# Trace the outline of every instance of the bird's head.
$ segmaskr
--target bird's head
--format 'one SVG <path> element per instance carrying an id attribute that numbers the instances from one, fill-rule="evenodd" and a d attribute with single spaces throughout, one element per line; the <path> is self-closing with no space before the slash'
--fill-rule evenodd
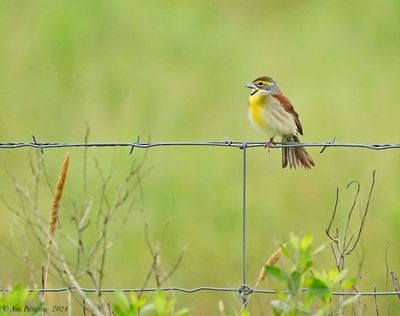
<path id="1" fill-rule="evenodd" d="M 251 89 L 251 95 L 253 95 L 257 93 L 257 92 L 261 92 L 265 94 L 278 93 L 280 90 L 278 86 L 275 81 L 270 77 L 266 76 L 262 76 L 245 85 L 246 87 Z"/>

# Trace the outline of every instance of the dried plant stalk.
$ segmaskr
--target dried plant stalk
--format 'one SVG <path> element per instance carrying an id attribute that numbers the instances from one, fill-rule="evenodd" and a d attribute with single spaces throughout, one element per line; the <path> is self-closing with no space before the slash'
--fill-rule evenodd
<path id="1" fill-rule="evenodd" d="M 265 265 L 274 265 L 280 260 L 282 253 L 282 248 L 287 246 L 285 244 L 281 246 L 266 260 L 265 264 L 261 269 L 259 276 L 255 285 L 254 288 L 255 289 L 258 287 L 259 283 L 263 282 L 265 279 L 267 275 L 267 272 L 265 268 Z"/>
<path id="2" fill-rule="evenodd" d="M 262 268 L 261 268 L 259 276 L 251 292 L 247 298 L 247 299 L 243 304 L 239 313 L 239 314 L 243 312 L 244 308 L 245 309 L 249 302 L 253 291 L 256 290 L 260 283 L 264 281 L 267 275 L 267 271 L 265 268 L 266 265 L 275 265 L 280 259 L 282 255 L 282 248 L 286 247 L 287 244 L 285 243 L 276 250 L 266 261 Z"/>
<path id="3" fill-rule="evenodd" d="M 70 159 L 70 154 L 68 151 L 65 156 L 61 170 L 59 176 L 55 193 L 53 200 L 48 229 L 47 252 L 47 259 L 45 267 L 43 273 L 42 279 L 43 288 L 45 289 L 47 285 L 47 281 L 48 271 L 50 260 L 50 254 L 52 246 L 52 242 L 54 238 L 56 230 L 58 220 L 59 216 L 59 207 L 67 175 Z M 45 296 L 45 292 L 43 292 L 43 297 Z"/>

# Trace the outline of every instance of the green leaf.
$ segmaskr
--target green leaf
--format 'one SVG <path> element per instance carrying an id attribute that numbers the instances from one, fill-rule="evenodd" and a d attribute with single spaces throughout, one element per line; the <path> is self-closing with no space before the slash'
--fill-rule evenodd
<path id="1" fill-rule="evenodd" d="M 131 305 L 130 302 L 126 296 L 122 291 L 116 291 L 114 297 L 115 295 L 115 304 L 123 310 L 125 310 L 130 309 Z"/>
<path id="2" fill-rule="evenodd" d="M 344 280 L 342 283 L 341 287 L 346 290 L 352 288 L 352 286 L 358 281 L 354 278 L 349 278 L 351 279 Z"/>
<path id="3" fill-rule="evenodd" d="M 289 311 L 289 307 L 288 303 L 285 302 L 280 300 L 272 300 L 271 303 L 271 305 L 274 307 L 272 308 L 280 313 L 278 314 L 282 313 L 286 313 L 285 312 Z"/>
<path id="4" fill-rule="evenodd" d="M 37 297 L 37 292 L 31 292 L 27 289 L 22 287 L 22 286 L 18 284 L 11 288 L 10 288 L 8 292 L 0 292 L 0 315 L 9 315 L 9 313 L 5 307 L 11 307 L 24 309 L 24 306 L 30 306 L 35 307 L 35 310 L 27 312 L 28 313 L 23 312 L 20 314 L 28 314 L 32 316 L 40 315 L 41 313 L 40 307 L 45 305 L 42 303 L 36 303 L 32 301 Z"/>
<path id="5" fill-rule="evenodd" d="M 240 314 L 240 316 L 250 316 L 250 312 L 248 308 L 244 308 Z"/>
<path id="6" fill-rule="evenodd" d="M 166 309 L 167 311 L 167 301 L 165 295 L 162 291 L 157 291 L 154 296 L 153 298 L 153 302 L 155 306 L 157 313 L 157 314 L 162 315 L 167 314 Z"/>
<path id="7" fill-rule="evenodd" d="M 8 304 L 9 304 L 18 308 L 21 308 L 25 301 L 27 296 L 23 289 L 21 285 L 18 284 L 14 286 L 8 294 L 6 299 L 7 299 Z"/>
<path id="8" fill-rule="evenodd" d="M 188 308 L 185 308 L 181 309 L 175 313 L 175 316 L 185 316 L 189 315 L 189 310 Z M 244 312 L 247 310 L 245 309 L 243 312 Z M 249 315 L 251 314 L 246 314 Z"/>
<path id="9" fill-rule="evenodd" d="M 136 302 L 135 306 L 134 304 L 135 307 L 140 308 L 146 304 L 147 302 L 146 298 L 142 297 L 140 297 Z"/>
<path id="10" fill-rule="evenodd" d="M 118 316 L 125 316 L 125 312 L 121 309 L 121 307 L 115 304 L 113 306 L 113 310 L 114 314 L 116 314 Z"/>
<path id="11" fill-rule="evenodd" d="M 313 265 L 313 260 L 312 262 L 311 257 L 305 257 L 300 256 L 299 261 L 300 261 L 299 264 L 298 271 L 299 269 L 300 273 L 304 273 L 311 269 L 311 268 Z"/>
<path id="12" fill-rule="evenodd" d="M 287 274 L 278 267 L 270 265 L 266 265 L 265 268 L 267 272 L 267 275 L 272 277 L 276 279 L 278 281 L 284 286 L 287 286 L 289 281 L 289 278 Z"/>
<path id="13" fill-rule="evenodd" d="M 283 243 L 285 244 L 281 245 L 281 248 L 280 248 L 282 252 L 285 256 L 290 257 L 290 255 L 288 249 L 287 243 Z"/>
<path id="14" fill-rule="evenodd" d="M 290 276 L 289 283 L 289 291 L 294 294 L 298 292 L 300 288 L 301 284 L 301 274 L 297 271 L 293 271 Z"/>
<path id="15" fill-rule="evenodd" d="M 150 316 L 157 315 L 156 310 L 155 304 L 151 302 L 149 302 L 149 303 L 143 306 L 140 310 L 140 316 Z"/>
<path id="16" fill-rule="evenodd" d="M 324 301 L 331 294 L 331 290 L 324 282 L 319 279 L 315 278 L 311 284 L 310 288 L 309 289 L 309 294 L 318 298 Z"/>
<path id="17" fill-rule="evenodd" d="M 311 306 L 315 297 L 314 298 L 313 294 L 310 293 L 310 290 L 309 293 L 305 296 L 304 301 L 304 306 L 308 308 L 309 307 Z"/>
<path id="18" fill-rule="evenodd" d="M 171 299 L 168 301 L 167 302 L 167 306 L 165 310 L 166 314 L 170 314 L 174 309 L 175 305 L 175 299 L 171 298 L 173 299 Z"/>
<path id="19" fill-rule="evenodd" d="M 310 235 L 306 235 L 302 237 L 300 243 L 300 250 L 303 251 L 308 251 L 310 249 L 313 242 L 313 237 Z"/>

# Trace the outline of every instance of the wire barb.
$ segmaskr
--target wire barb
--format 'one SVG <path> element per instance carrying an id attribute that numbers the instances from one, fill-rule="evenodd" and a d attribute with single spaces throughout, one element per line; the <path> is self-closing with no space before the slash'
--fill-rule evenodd
<path id="1" fill-rule="evenodd" d="M 327 142 L 323 148 L 321 149 L 320 154 L 322 154 L 324 152 L 328 145 L 333 144 L 335 142 L 336 138 L 336 136 L 334 136 L 332 140 Z"/>
<path id="2" fill-rule="evenodd" d="M 132 154 L 134 149 L 136 146 L 137 145 L 139 144 L 140 140 L 140 135 L 138 135 L 137 138 L 136 143 L 132 143 L 131 148 L 129 154 L 130 155 Z"/>
<path id="3" fill-rule="evenodd" d="M 44 154 L 43 148 L 42 148 L 38 146 L 39 144 L 36 140 L 36 138 L 33 134 L 32 136 L 33 140 L 33 144 L 34 144 L 40 148 L 41 153 Z"/>
<path id="4" fill-rule="evenodd" d="M 224 139 L 224 140 L 229 147 L 233 142 L 232 140 L 227 137 Z"/>

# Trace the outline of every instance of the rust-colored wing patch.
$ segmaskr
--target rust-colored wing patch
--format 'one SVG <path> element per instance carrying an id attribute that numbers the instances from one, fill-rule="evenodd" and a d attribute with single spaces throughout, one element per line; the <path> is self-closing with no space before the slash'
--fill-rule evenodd
<path id="1" fill-rule="evenodd" d="M 288 98 L 287 98 L 282 94 L 274 94 L 273 96 L 280 101 L 280 102 L 283 107 L 288 113 L 292 114 L 295 121 L 296 126 L 298 131 L 302 136 L 303 134 L 303 130 L 300 122 L 298 113 L 295 110 Z"/>

